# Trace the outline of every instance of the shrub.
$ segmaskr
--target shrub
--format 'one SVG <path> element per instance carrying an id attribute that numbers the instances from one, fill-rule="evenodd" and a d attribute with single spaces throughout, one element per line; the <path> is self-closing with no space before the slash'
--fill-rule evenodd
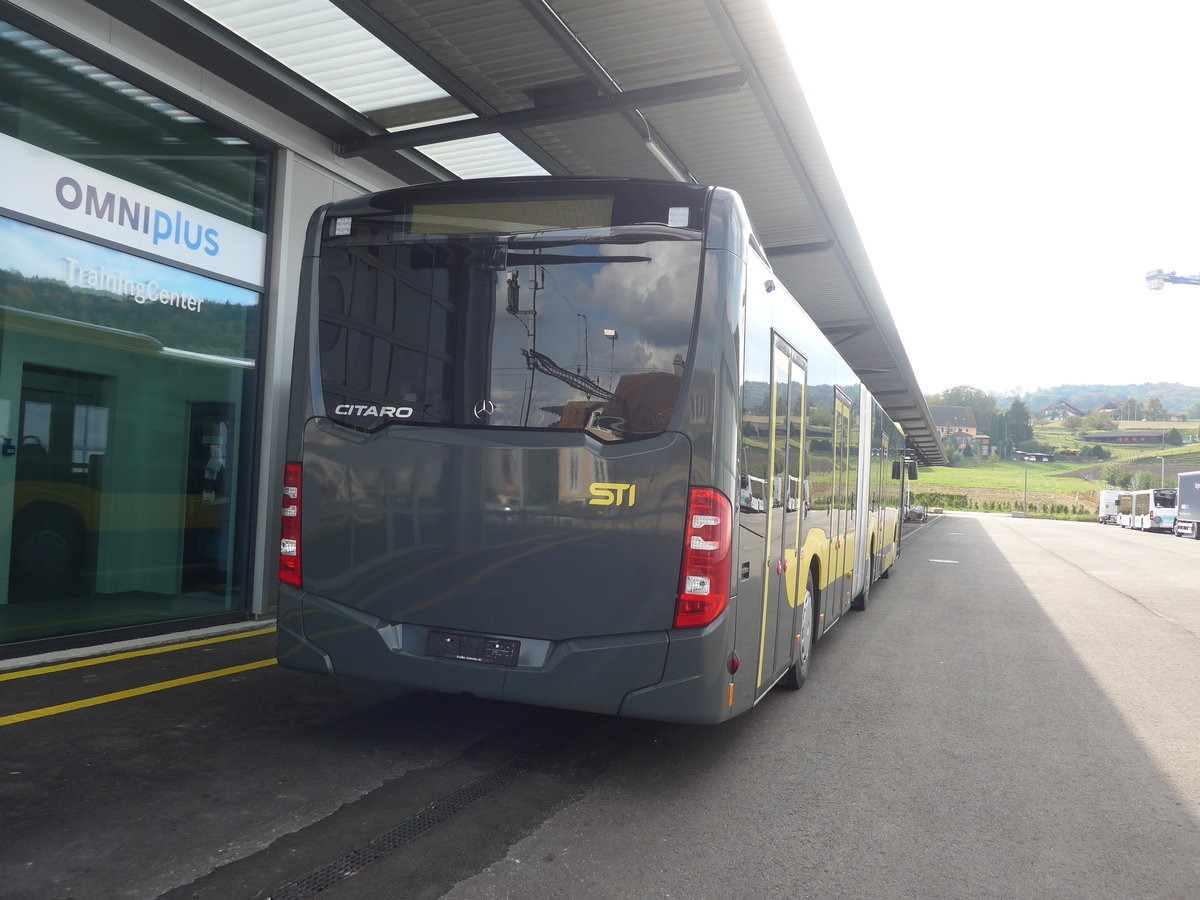
<path id="1" fill-rule="evenodd" d="M 928 508 L 933 507 L 956 509 L 970 509 L 969 499 L 966 494 L 955 494 L 940 492 L 914 492 L 912 496 L 912 503 Z"/>

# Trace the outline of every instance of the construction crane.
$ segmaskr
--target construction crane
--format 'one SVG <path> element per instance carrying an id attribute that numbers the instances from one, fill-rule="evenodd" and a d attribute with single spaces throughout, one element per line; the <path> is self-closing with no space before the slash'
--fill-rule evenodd
<path id="1" fill-rule="evenodd" d="M 1160 269 L 1146 273 L 1147 289 L 1156 290 L 1161 290 L 1165 283 L 1200 285 L 1200 275 L 1190 276 L 1177 275 L 1174 271 L 1166 273 Z"/>

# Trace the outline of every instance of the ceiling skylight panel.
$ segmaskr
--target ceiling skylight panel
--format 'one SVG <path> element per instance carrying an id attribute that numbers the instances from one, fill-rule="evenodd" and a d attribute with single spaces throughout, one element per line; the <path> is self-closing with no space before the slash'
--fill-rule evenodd
<path id="1" fill-rule="evenodd" d="M 325 91 L 360 112 L 389 108 L 426 100 L 444 98 L 447 94 L 328 0 L 217 0 L 187 0 L 191 5 Z"/>
<path id="2" fill-rule="evenodd" d="M 489 134 L 481 136 L 416 147 L 420 152 L 461 178 L 544 175 L 549 173 L 500 134 Z"/>

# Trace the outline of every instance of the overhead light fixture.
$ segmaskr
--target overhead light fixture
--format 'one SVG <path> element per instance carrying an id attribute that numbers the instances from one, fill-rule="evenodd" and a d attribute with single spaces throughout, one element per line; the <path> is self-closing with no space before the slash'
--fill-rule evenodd
<path id="1" fill-rule="evenodd" d="M 667 154 L 652 138 L 646 138 L 644 142 L 651 155 L 664 167 L 674 180 L 684 183 L 692 183 L 693 179 L 673 160 Z"/>

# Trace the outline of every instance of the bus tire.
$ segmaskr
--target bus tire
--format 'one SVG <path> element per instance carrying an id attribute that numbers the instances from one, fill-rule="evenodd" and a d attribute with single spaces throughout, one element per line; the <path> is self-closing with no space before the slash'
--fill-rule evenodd
<path id="1" fill-rule="evenodd" d="M 875 577 L 875 563 L 874 552 L 868 555 L 867 564 L 867 572 L 863 588 L 860 594 L 853 599 L 851 606 L 854 610 L 862 611 L 867 610 L 869 603 L 869 597 L 872 583 Z"/>
<path id="2" fill-rule="evenodd" d="M 11 562 L 13 578 L 21 593 L 30 593 L 28 599 L 61 599 L 75 593 L 79 570 L 82 560 L 82 525 L 70 510 L 50 504 L 42 504 L 26 510 L 14 523 Z"/>
<path id="3" fill-rule="evenodd" d="M 801 613 L 800 636 L 796 658 L 780 682 L 786 689 L 797 690 L 802 687 L 808 676 L 814 639 L 814 627 L 816 598 L 814 592 L 814 580 L 811 569 L 807 578 L 803 605 Z"/>

